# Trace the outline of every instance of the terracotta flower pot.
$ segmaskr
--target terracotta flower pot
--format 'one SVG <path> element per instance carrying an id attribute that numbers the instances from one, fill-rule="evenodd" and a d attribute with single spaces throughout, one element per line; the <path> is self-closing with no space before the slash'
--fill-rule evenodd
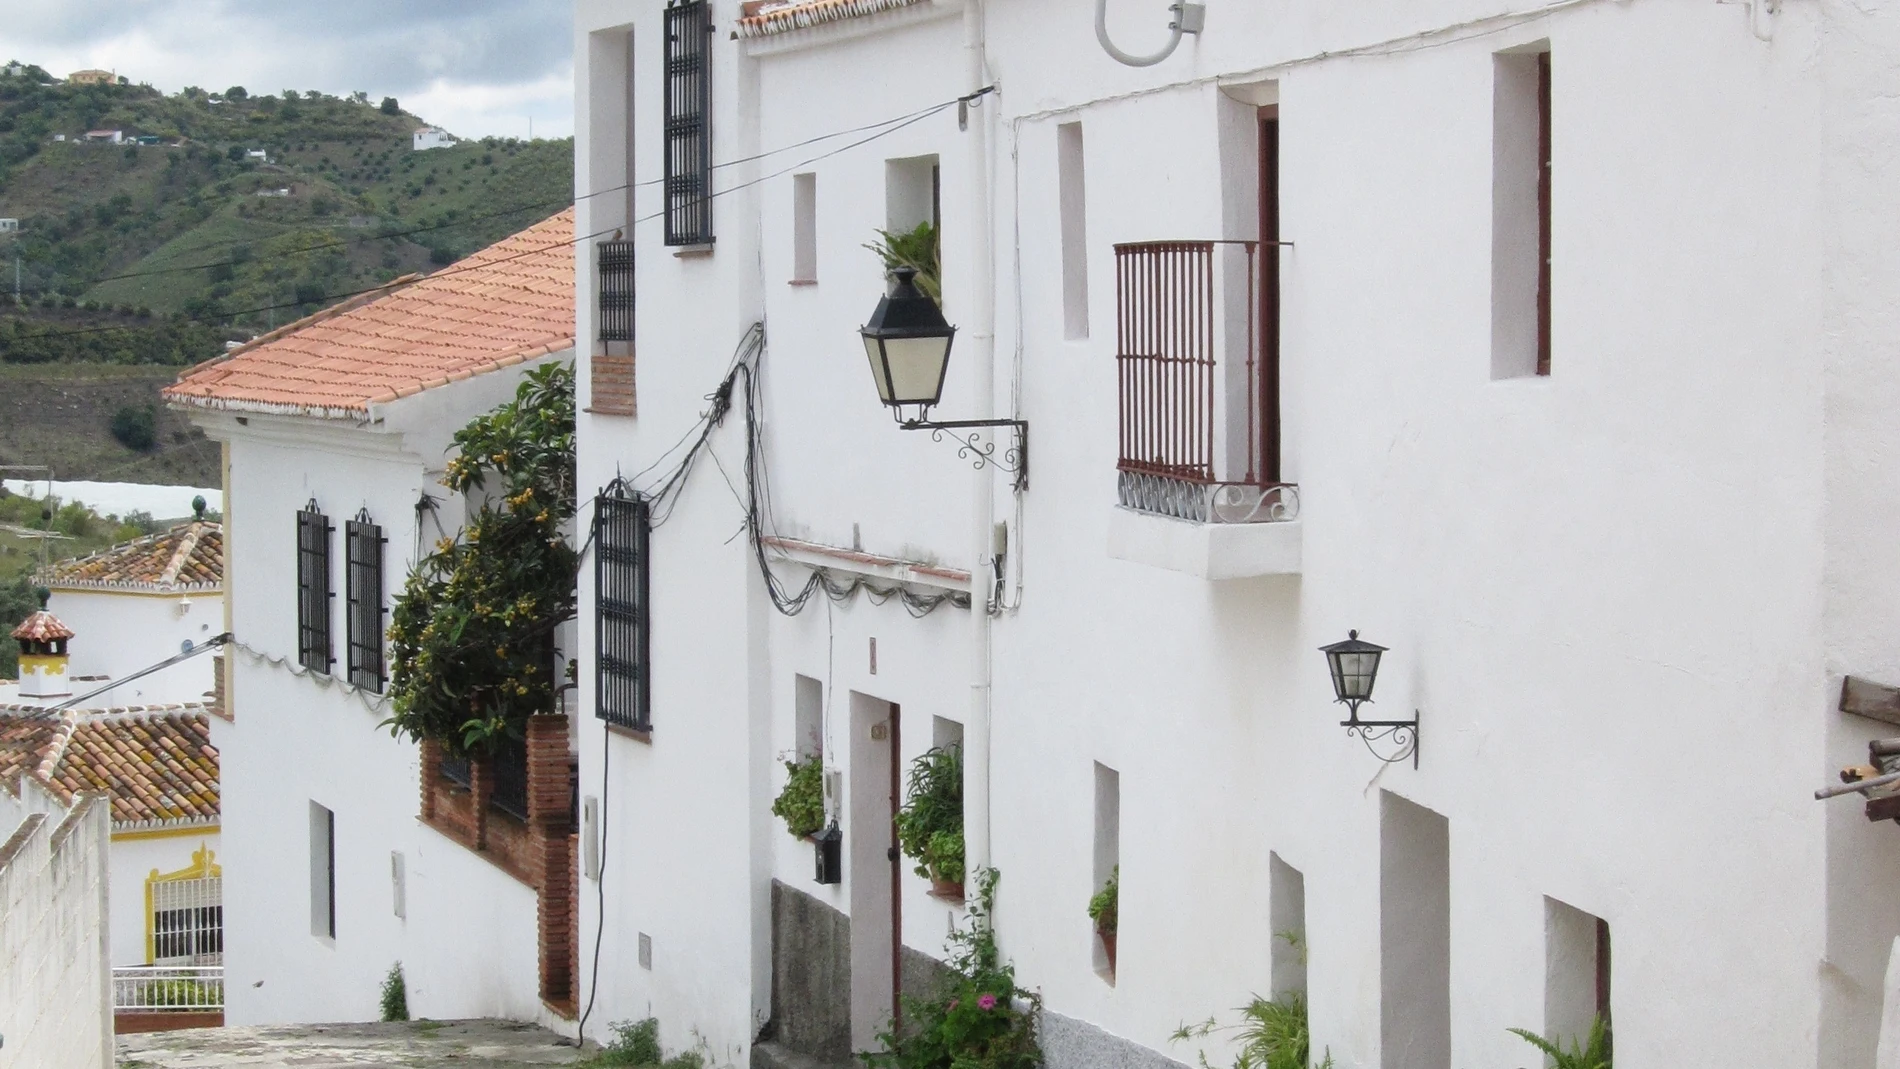
<path id="1" fill-rule="evenodd" d="M 1116 967 L 1117 945 L 1117 932 L 1103 931 L 1097 930 L 1104 949 L 1109 972 L 1113 973 Z"/>
<path id="2" fill-rule="evenodd" d="M 936 897 L 961 901 L 965 899 L 965 890 L 962 881 L 952 881 L 932 878 L 932 894 Z"/>

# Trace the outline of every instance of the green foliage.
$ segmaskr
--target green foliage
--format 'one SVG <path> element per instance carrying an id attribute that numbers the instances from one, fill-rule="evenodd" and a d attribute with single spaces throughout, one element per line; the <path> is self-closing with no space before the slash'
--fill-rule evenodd
<path id="1" fill-rule="evenodd" d="M 976 874 L 978 894 L 967 921 L 949 936 L 949 965 L 955 976 L 935 998 L 903 997 L 905 1027 L 901 1035 L 889 1030 L 878 1037 L 883 1050 L 860 1055 L 871 1069 L 1036 1069 L 1043 1063 L 1035 1029 L 1040 997 L 1015 985 L 1013 966 L 1002 962 L 994 939 L 993 916 L 998 872 L 985 868 Z"/>
<path id="2" fill-rule="evenodd" d="M 683 1052 L 671 1059 L 665 1059 L 659 1040 L 659 1027 L 656 1019 L 650 1017 L 637 1022 L 621 1021 L 610 1024 L 612 1038 L 594 1057 L 581 1064 L 586 1069 L 601 1069 L 625 1067 L 629 1069 L 704 1069 L 706 1059 L 703 1053 L 697 1050 Z"/>
<path id="3" fill-rule="evenodd" d="M 962 768 L 959 746 L 931 748 L 915 760 L 909 770 L 907 799 L 896 816 L 898 842 L 904 854 L 919 863 L 914 870 L 919 876 L 954 883 L 964 882 L 964 855 L 962 792 Z"/>
<path id="4" fill-rule="evenodd" d="M 382 982 L 380 993 L 381 1020 L 385 1022 L 405 1021 L 410 1020 L 406 994 L 406 985 L 400 961 L 394 963 Z"/>
<path id="5" fill-rule="evenodd" d="M 395 116 L 401 114 L 401 110 L 398 100 L 394 97 L 387 96 L 381 99 L 379 110 L 383 115 Z"/>
<path id="6" fill-rule="evenodd" d="M 1513 1028 L 1508 1030 L 1536 1048 L 1547 1057 L 1550 1069 L 1612 1069 L 1612 1053 L 1608 1023 L 1601 1015 L 1593 1019 L 1587 1038 L 1571 1037 L 1569 1049 L 1562 1047 L 1560 1037 L 1544 1037 L 1525 1029 Z"/>
<path id="7" fill-rule="evenodd" d="M 941 303 L 939 236 L 936 227 L 928 221 L 910 231 L 898 233 L 878 229 L 879 241 L 863 245 L 882 259 L 887 273 L 903 266 L 916 270 L 915 284 L 921 292 Z"/>
<path id="8" fill-rule="evenodd" d="M 1182 1026 L 1171 1038 L 1177 1043 L 1202 1038 L 1220 1032 L 1231 1032 L 1238 1047 L 1232 1069 L 1331 1069 L 1333 1062 L 1329 1052 L 1316 1067 L 1310 1060 L 1311 1039 L 1306 1004 L 1303 995 L 1289 993 L 1271 1000 L 1256 996 L 1240 1010 L 1240 1021 L 1232 1025 L 1219 1025 L 1212 1016 L 1200 1024 Z M 1203 1069 L 1213 1069 L 1203 1050 L 1197 1058 Z"/>
<path id="9" fill-rule="evenodd" d="M 555 627 L 574 616 L 577 555 L 565 532 L 575 514 L 574 373 L 570 364 L 550 363 L 528 372 L 512 400 L 456 432 L 457 455 L 448 463 L 443 482 L 450 490 L 486 498 L 459 538 L 444 539 L 419 563 L 396 602 L 389 629 L 393 715 L 386 723 L 395 735 L 439 740 L 453 756 L 491 752 L 506 739 L 523 737 L 528 716 L 554 711 L 557 688 L 551 653 Z"/>
<path id="10" fill-rule="evenodd" d="M 816 834 L 824 825 L 823 782 L 823 766 L 821 757 L 814 755 L 802 761 L 784 761 L 787 772 L 786 784 L 772 806 L 772 812 L 783 819 L 790 834 L 799 838 Z"/>
<path id="11" fill-rule="evenodd" d="M 163 979 L 142 982 L 136 985 L 131 996 L 145 1006 L 183 1008 L 212 1006 L 220 1004 L 221 994 L 213 985 L 202 981 L 186 979 Z"/>
<path id="12" fill-rule="evenodd" d="M 8 580 L 0 580 L 0 632 L 9 632 L 39 607 L 36 594 L 28 576 L 23 574 Z M 18 666 L 18 644 L 0 633 L 0 678 L 9 679 L 17 678 Z"/>
<path id="13" fill-rule="evenodd" d="M 142 452 L 152 449 L 156 443 L 156 412 L 152 405 L 140 406 L 122 406 L 114 414 L 110 423 L 110 432 L 115 439 L 127 448 Z"/>
<path id="14" fill-rule="evenodd" d="M 1095 924 L 1096 930 L 1105 935 L 1115 935 L 1118 929 L 1118 889 L 1119 865 L 1112 869 L 1111 874 L 1102 889 L 1092 896 L 1087 907 L 1088 916 Z"/>

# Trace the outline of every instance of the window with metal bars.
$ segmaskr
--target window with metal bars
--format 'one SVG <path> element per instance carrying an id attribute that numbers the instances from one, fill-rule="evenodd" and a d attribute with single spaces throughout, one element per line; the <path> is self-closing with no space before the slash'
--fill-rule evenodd
<path id="1" fill-rule="evenodd" d="M 381 692 L 385 681 L 383 547 L 386 543 L 380 526 L 373 523 L 365 509 L 346 525 L 346 641 L 348 678 L 352 684 L 362 689 Z"/>
<path id="2" fill-rule="evenodd" d="M 638 493 L 629 493 L 617 482 L 595 500 L 597 716 L 606 722 L 639 731 L 650 731 L 650 670 L 649 547 L 651 527 L 649 501 Z"/>
<path id="3" fill-rule="evenodd" d="M 672 246 L 710 245 L 714 240 L 712 214 L 709 68 L 713 27 L 708 0 L 671 0 L 664 13 L 665 44 L 664 75 L 665 245 Z"/>
<path id="4" fill-rule="evenodd" d="M 601 341 L 634 341 L 634 242 L 627 240 L 601 241 L 597 246 L 598 336 Z"/>
<path id="5" fill-rule="evenodd" d="M 297 516 L 298 661 L 307 669 L 328 674 L 334 662 L 331 629 L 330 606 L 333 595 L 330 571 L 330 534 L 335 530 L 312 498 Z"/>

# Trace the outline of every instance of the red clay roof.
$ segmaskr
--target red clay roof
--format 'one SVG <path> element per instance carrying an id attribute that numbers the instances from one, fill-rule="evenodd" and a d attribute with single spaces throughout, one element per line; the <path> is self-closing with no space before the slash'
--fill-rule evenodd
<path id="1" fill-rule="evenodd" d="M 219 755 L 211 743 L 207 711 L 203 705 L 188 704 L 104 710 L 49 712 L 36 706 L 0 706 L 0 782 L 11 784 L 24 773 L 69 806 L 79 793 L 105 793 L 110 796 L 113 823 L 117 826 L 215 822 L 220 816 Z"/>
<path id="2" fill-rule="evenodd" d="M 31 614 L 11 631 L 11 637 L 18 640 L 41 642 L 50 642 L 74 637 L 75 633 L 56 617 L 44 609 L 40 609 Z"/>
<path id="3" fill-rule="evenodd" d="M 747 0 L 742 4 L 741 15 L 734 36 L 741 38 L 758 38 L 928 2 L 925 0 Z"/>
<path id="4" fill-rule="evenodd" d="M 188 370 L 163 394 L 170 402 L 199 407 L 361 419 L 369 407 L 574 346 L 574 226 L 571 208 L 427 277 L 413 281 L 397 280 L 384 290 L 349 301 L 262 336 L 220 358 Z"/>
<path id="5" fill-rule="evenodd" d="M 217 522 L 195 521 L 102 550 L 86 557 L 56 563 L 36 575 L 36 582 L 53 589 L 97 589 L 165 592 L 215 590 L 222 586 L 223 564 L 222 528 Z"/>

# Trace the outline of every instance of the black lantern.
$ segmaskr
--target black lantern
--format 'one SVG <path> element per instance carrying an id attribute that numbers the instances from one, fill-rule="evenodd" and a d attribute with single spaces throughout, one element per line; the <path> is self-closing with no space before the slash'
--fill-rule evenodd
<path id="1" fill-rule="evenodd" d="M 1015 474 L 1018 492 L 1027 488 L 1028 429 L 1026 420 L 1006 419 L 931 421 L 928 412 L 940 401 L 956 328 L 948 324 L 936 302 L 916 288 L 914 268 L 900 267 L 892 272 L 897 285 L 880 299 L 870 319 L 860 331 L 879 396 L 904 430 L 930 430 L 937 440 L 947 433 L 961 443 L 960 456 L 975 458 L 975 467 L 992 466 Z M 1008 428 L 1014 432 L 1015 444 L 998 454 L 996 441 L 969 430 Z M 905 408 L 914 408 L 915 415 L 905 415 Z"/>
<path id="2" fill-rule="evenodd" d="M 871 318 L 860 331 L 882 403 L 891 407 L 918 406 L 923 417 L 939 402 L 956 328 L 948 324 L 937 304 L 915 286 L 916 270 L 904 266 L 893 271 L 897 286 L 880 300 Z"/>
<path id="3" fill-rule="evenodd" d="M 820 884 L 839 884 L 842 880 L 842 868 L 841 853 L 842 833 L 835 820 L 813 837 L 815 853 L 815 881 Z"/>
<path id="4" fill-rule="evenodd" d="M 1319 648 L 1326 656 L 1336 701 L 1349 705 L 1349 720 L 1340 722 L 1350 737 L 1359 737 L 1375 756 L 1389 764 L 1410 756 L 1415 769 L 1418 765 L 1419 735 L 1419 715 L 1408 721 L 1381 721 L 1361 720 L 1358 713 L 1361 705 L 1370 702 L 1382 655 L 1387 648 L 1359 639 L 1357 630 L 1350 630 L 1348 639 Z M 1374 743 L 1386 740 L 1397 746 L 1398 750 L 1390 756 L 1380 752 Z"/>

